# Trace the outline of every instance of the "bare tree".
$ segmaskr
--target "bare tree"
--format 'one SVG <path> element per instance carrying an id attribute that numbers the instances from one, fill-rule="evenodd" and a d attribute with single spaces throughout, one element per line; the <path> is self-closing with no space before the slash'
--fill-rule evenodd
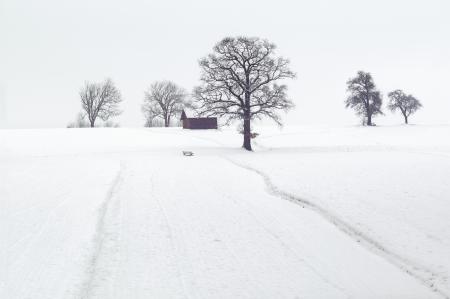
<path id="1" fill-rule="evenodd" d="M 156 119 L 163 119 L 165 128 L 170 126 L 171 118 L 182 111 L 183 107 L 186 103 L 185 99 L 186 97 L 186 91 L 171 81 L 154 82 L 145 93 L 144 102 L 142 109 L 146 121 L 146 125 L 153 125 Z"/>
<path id="2" fill-rule="evenodd" d="M 95 127 L 95 121 L 99 118 L 105 121 L 112 117 L 119 115 L 121 112 L 118 107 L 119 104 L 122 100 L 121 94 L 114 84 L 111 79 L 107 79 L 101 83 L 94 83 L 86 82 L 84 87 L 80 90 L 80 96 L 83 110 L 88 118 L 91 127 Z"/>
<path id="3" fill-rule="evenodd" d="M 389 100 L 388 108 L 393 112 L 399 109 L 404 117 L 405 124 L 408 124 L 408 117 L 422 107 L 422 105 L 418 99 L 411 95 L 407 95 L 401 90 L 396 90 L 388 94 Z"/>
<path id="4" fill-rule="evenodd" d="M 346 108 L 350 107 L 355 109 L 356 113 L 366 119 L 368 126 L 373 126 L 372 120 L 373 116 L 379 114 L 383 114 L 381 110 L 382 100 L 381 93 L 377 90 L 372 77 L 370 73 L 359 71 L 356 77 L 351 79 L 347 81 L 347 90 L 350 94 L 346 101 Z"/>
<path id="5" fill-rule="evenodd" d="M 143 109 L 142 109 L 143 111 L 145 120 L 144 127 L 152 127 L 156 126 L 154 124 L 154 119 L 153 115 L 149 113 L 145 113 Z"/>
<path id="6" fill-rule="evenodd" d="M 236 120 L 243 120 L 243 132 L 244 138 L 243 147 L 248 150 L 252 150 L 251 143 L 251 120 L 267 117 L 273 120 L 278 124 L 282 123 L 277 111 L 282 110 L 287 111 L 295 105 L 287 97 L 287 85 L 276 85 L 277 81 L 288 78 L 294 78 L 295 74 L 289 69 L 289 61 L 281 57 L 274 57 L 276 45 L 267 41 L 256 38 L 239 37 L 235 38 L 228 37 L 219 42 L 213 49 L 213 53 L 200 60 L 202 85 L 194 89 L 195 106 L 200 115 L 223 117 L 227 123 Z"/>

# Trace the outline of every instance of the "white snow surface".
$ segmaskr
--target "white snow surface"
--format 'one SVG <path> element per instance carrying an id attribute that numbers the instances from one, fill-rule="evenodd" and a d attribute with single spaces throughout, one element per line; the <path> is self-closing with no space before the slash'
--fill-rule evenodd
<path id="1" fill-rule="evenodd" d="M 450 298 L 450 126 L 409 126 L 383 127 L 314 127 L 258 128 L 253 153 L 240 149 L 241 137 L 235 130 L 192 131 L 175 128 L 141 129 L 82 129 L 0 130 L 0 298 L 84 298 L 314 298 Z M 182 151 L 194 151 L 193 157 L 183 156 Z"/>

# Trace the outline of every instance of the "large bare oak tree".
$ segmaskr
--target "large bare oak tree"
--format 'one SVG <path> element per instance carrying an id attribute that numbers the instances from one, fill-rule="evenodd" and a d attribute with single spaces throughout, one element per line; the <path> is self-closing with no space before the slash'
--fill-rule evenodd
<path id="1" fill-rule="evenodd" d="M 94 83 L 86 82 L 84 87 L 81 89 L 80 94 L 82 108 L 88 119 L 91 127 L 95 127 L 95 121 L 99 118 L 104 121 L 106 121 L 112 117 L 119 115 L 121 112 L 118 106 L 122 99 L 122 97 L 119 91 L 115 86 L 111 79 L 107 79 L 103 82 L 99 83 Z"/>
<path id="2" fill-rule="evenodd" d="M 213 53 L 200 60 L 202 86 L 194 88 L 194 96 L 195 106 L 200 115 L 207 116 L 220 116 L 228 123 L 234 120 L 242 120 L 244 140 L 243 147 L 248 150 L 252 150 L 251 143 L 251 120 L 267 117 L 281 125 L 281 120 L 278 111 L 282 110 L 287 111 L 293 107 L 293 103 L 287 96 L 287 86 L 275 83 L 281 79 L 294 78 L 295 74 L 289 69 L 289 61 L 282 57 L 275 57 L 276 44 L 257 38 L 238 37 L 234 38 L 228 37 L 219 42 L 213 49 Z"/>
<path id="3" fill-rule="evenodd" d="M 181 113 L 182 109 L 185 104 L 186 93 L 185 90 L 170 81 L 154 82 L 145 93 L 144 102 L 142 106 L 142 111 L 146 120 L 146 125 L 151 125 L 155 119 L 163 119 L 165 127 L 169 127 L 172 117 L 177 114 Z"/>
<path id="4" fill-rule="evenodd" d="M 373 126 L 372 117 L 378 114 L 383 114 L 381 110 L 382 101 L 382 97 L 380 92 L 376 88 L 375 84 L 372 77 L 370 73 L 359 71 L 356 77 L 351 79 L 347 81 L 347 90 L 350 94 L 345 102 L 347 108 L 350 107 L 355 110 L 357 115 L 364 117 L 368 126 Z"/>
<path id="5" fill-rule="evenodd" d="M 395 113 L 396 110 L 400 110 L 404 118 L 405 124 L 408 124 L 408 117 L 422 107 L 422 105 L 419 100 L 414 97 L 415 96 L 405 94 L 402 90 L 395 90 L 388 94 L 389 99 L 388 109 Z"/>

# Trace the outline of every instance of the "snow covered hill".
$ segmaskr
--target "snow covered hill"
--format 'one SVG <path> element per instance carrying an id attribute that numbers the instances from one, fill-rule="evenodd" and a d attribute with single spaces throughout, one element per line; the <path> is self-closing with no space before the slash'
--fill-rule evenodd
<path id="1" fill-rule="evenodd" d="M 281 131 L 274 128 L 259 128 L 254 153 L 240 150 L 241 137 L 234 130 L 212 131 L 184 131 L 178 128 L 132 129 L 0 130 L 0 298 L 330 298 L 450 298 L 450 126 L 398 126 L 394 127 L 288 127 Z M 183 150 L 193 151 L 195 155 L 189 158 L 181 154 Z"/>

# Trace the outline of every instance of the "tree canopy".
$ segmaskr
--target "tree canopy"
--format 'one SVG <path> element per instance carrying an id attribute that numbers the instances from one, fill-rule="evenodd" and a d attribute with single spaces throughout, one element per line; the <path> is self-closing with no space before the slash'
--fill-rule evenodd
<path id="1" fill-rule="evenodd" d="M 414 97 L 415 96 L 405 94 L 403 91 L 398 89 L 398 90 L 393 91 L 388 94 L 389 99 L 388 109 L 394 112 L 399 109 L 404 117 L 405 124 L 408 124 L 408 119 L 410 115 L 414 113 L 422 107 L 422 105 L 419 100 Z"/>
<path id="2" fill-rule="evenodd" d="M 88 119 L 91 127 L 95 127 L 95 121 L 99 118 L 106 121 L 112 117 L 121 114 L 121 111 L 118 106 L 122 101 L 122 97 L 120 91 L 115 86 L 111 79 L 107 79 L 103 82 L 99 83 L 94 83 L 86 82 L 84 87 L 80 91 L 80 95 L 82 108 Z"/>
<path id="3" fill-rule="evenodd" d="M 361 116 L 366 119 L 366 124 L 370 126 L 373 125 L 372 119 L 375 115 L 384 113 L 381 110 L 382 102 L 382 98 L 381 93 L 377 90 L 373 79 L 370 73 L 362 71 L 357 72 L 357 76 L 347 81 L 347 90 L 349 93 L 349 95 L 345 102 L 347 108 L 353 108 L 356 112 L 356 114 Z"/>
<path id="4" fill-rule="evenodd" d="M 162 81 L 160 82 L 154 82 L 145 93 L 144 103 L 142 106 L 142 110 L 146 119 L 147 123 L 151 124 L 156 119 L 163 119 L 165 128 L 169 126 L 173 116 L 181 112 L 185 103 L 186 94 L 185 90 L 170 81 Z"/>
<path id="5" fill-rule="evenodd" d="M 283 84 L 277 84 L 279 80 L 294 78 L 295 74 L 289 69 L 289 61 L 282 57 L 276 57 L 275 52 L 276 46 L 268 41 L 257 38 L 239 37 L 228 37 L 219 42 L 213 49 L 213 53 L 200 60 L 202 84 L 194 89 L 195 106 L 200 115 L 209 116 L 219 116 L 228 123 L 235 120 L 243 120 L 244 149 L 251 150 L 251 129 L 250 122 L 254 119 L 269 118 L 281 125 L 281 119 L 278 111 L 287 111 L 295 106 L 287 95 L 287 86 Z"/>

